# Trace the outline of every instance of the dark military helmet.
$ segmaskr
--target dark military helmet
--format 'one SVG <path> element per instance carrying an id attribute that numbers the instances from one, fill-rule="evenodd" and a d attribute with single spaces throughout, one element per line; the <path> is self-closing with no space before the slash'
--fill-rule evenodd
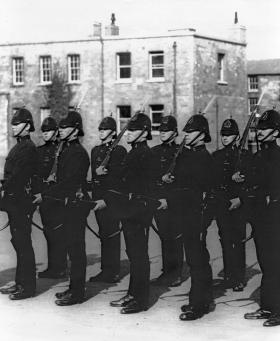
<path id="1" fill-rule="evenodd" d="M 139 111 L 135 113 L 135 114 L 129 122 L 128 125 L 127 130 L 132 130 L 130 131 L 139 130 L 145 130 L 148 132 L 147 137 L 148 141 L 152 139 L 151 130 L 151 121 L 149 117 L 145 114 L 142 112 Z"/>
<path id="2" fill-rule="evenodd" d="M 50 117 L 46 117 L 43 121 L 41 125 L 41 130 L 42 132 L 55 131 L 59 128 L 58 127 L 56 120 L 54 118 L 49 116 Z"/>
<path id="3" fill-rule="evenodd" d="M 168 131 L 172 131 L 177 132 L 177 121 L 175 117 L 170 115 L 162 117 L 159 129 L 159 131 L 167 132 Z"/>
<path id="4" fill-rule="evenodd" d="M 13 125 L 17 125 L 21 123 L 26 123 L 30 124 L 30 132 L 36 131 L 35 130 L 32 115 L 27 109 L 23 108 L 18 108 L 20 109 L 17 109 L 12 118 L 11 123 Z"/>
<path id="5" fill-rule="evenodd" d="M 261 130 L 262 129 L 280 129 L 280 113 L 274 110 L 266 110 L 261 116 L 258 121 L 256 128 Z"/>
<path id="6" fill-rule="evenodd" d="M 69 128 L 67 127 L 77 128 L 79 131 L 78 136 L 84 136 L 83 126 L 82 119 L 81 115 L 78 112 L 74 111 L 69 111 L 67 116 L 66 117 L 61 119 L 59 125 L 60 128 Z"/>
<path id="7" fill-rule="evenodd" d="M 239 129 L 237 123 L 234 119 L 226 119 L 223 123 L 221 129 L 221 135 L 225 136 L 238 135 L 239 135 Z"/>
<path id="8" fill-rule="evenodd" d="M 99 125 L 98 129 L 101 130 L 109 130 L 116 131 L 117 127 L 115 119 L 112 117 L 108 116 L 108 117 L 103 118 Z"/>
<path id="9" fill-rule="evenodd" d="M 200 114 L 196 114 L 190 117 L 190 118 L 183 129 L 184 132 L 190 132 L 199 131 L 204 133 L 205 135 L 205 139 L 203 140 L 207 143 L 211 141 L 211 136 L 210 136 L 208 120 L 202 115 Z"/>

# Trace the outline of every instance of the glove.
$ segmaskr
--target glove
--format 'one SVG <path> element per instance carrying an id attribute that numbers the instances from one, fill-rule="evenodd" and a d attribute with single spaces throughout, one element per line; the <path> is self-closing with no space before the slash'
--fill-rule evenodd
<path id="1" fill-rule="evenodd" d="M 240 199 L 237 197 L 238 198 L 234 198 L 230 200 L 231 204 L 230 208 L 229 206 L 229 211 L 236 209 L 240 207 L 241 203 Z"/>
<path id="2" fill-rule="evenodd" d="M 168 208 L 167 200 L 165 199 L 159 199 L 160 205 L 157 209 L 159 210 L 163 209 L 164 210 Z"/>
<path id="3" fill-rule="evenodd" d="M 101 175 L 105 175 L 109 172 L 108 171 L 105 167 L 101 166 L 100 166 L 95 170 L 96 172 L 96 174 L 100 176 Z"/>
<path id="4" fill-rule="evenodd" d="M 100 210 L 106 208 L 107 205 L 106 204 L 104 200 L 102 199 L 94 201 L 96 202 L 96 206 L 94 207 L 94 211 Z"/>
<path id="5" fill-rule="evenodd" d="M 245 181 L 244 177 L 245 176 L 241 174 L 240 171 L 237 172 L 232 175 L 232 180 L 238 183 L 244 182 Z"/>
<path id="6" fill-rule="evenodd" d="M 162 176 L 162 181 L 166 183 L 172 183 L 174 181 L 175 177 L 169 173 Z"/>

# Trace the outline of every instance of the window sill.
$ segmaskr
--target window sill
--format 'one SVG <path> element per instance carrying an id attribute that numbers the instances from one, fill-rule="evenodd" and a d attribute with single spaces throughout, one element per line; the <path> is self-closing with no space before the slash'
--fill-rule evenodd
<path id="1" fill-rule="evenodd" d="M 36 85 L 41 86 L 48 86 L 52 84 L 52 82 L 45 82 L 43 83 L 39 83 Z"/>
<path id="2" fill-rule="evenodd" d="M 147 80 L 146 81 L 146 82 L 151 83 L 161 83 L 165 82 L 165 78 L 151 78 Z"/>
<path id="3" fill-rule="evenodd" d="M 67 84 L 70 85 L 81 85 L 81 81 L 68 81 Z"/>
<path id="4" fill-rule="evenodd" d="M 13 83 L 12 86 L 15 87 L 22 87 L 26 84 L 22 83 Z"/>
<path id="5" fill-rule="evenodd" d="M 256 89 L 248 89 L 248 92 L 250 92 L 256 93 L 260 90 Z"/>
<path id="6" fill-rule="evenodd" d="M 131 84 L 132 83 L 132 79 L 131 78 L 129 79 L 119 79 L 114 82 L 116 84 Z"/>
<path id="7" fill-rule="evenodd" d="M 218 82 L 217 80 L 217 84 L 220 85 L 224 85 L 224 86 L 228 85 L 228 82 L 219 80 Z"/>

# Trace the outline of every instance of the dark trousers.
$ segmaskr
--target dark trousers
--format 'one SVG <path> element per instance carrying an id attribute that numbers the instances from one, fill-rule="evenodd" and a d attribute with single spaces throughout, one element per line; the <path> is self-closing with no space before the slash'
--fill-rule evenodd
<path id="1" fill-rule="evenodd" d="M 231 203 L 224 202 L 219 202 L 217 209 L 216 218 L 217 225 L 219 230 L 219 234 L 222 247 L 224 268 L 224 278 L 230 280 L 233 285 L 244 282 L 245 278 L 245 271 L 246 267 L 245 256 L 245 244 L 241 242 L 246 238 L 246 223 L 242 207 L 231 211 L 227 210 Z"/>
<path id="2" fill-rule="evenodd" d="M 85 236 L 86 216 L 80 212 L 80 210 L 73 207 L 69 208 L 66 208 L 66 211 L 63 229 L 65 238 L 66 248 L 69 258 L 71 264 L 70 267 L 70 285 L 69 287 L 74 296 L 76 296 L 80 298 L 84 297 L 85 289 L 86 269 L 87 261 L 85 245 Z"/>
<path id="3" fill-rule="evenodd" d="M 261 203 L 255 203 L 255 219 L 253 220 L 254 226 L 254 238 L 256 246 L 257 256 L 262 273 L 262 277 L 260 291 L 260 306 L 264 309 L 268 310 L 274 313 L 280 313 L 280 266 L 279 268 L 280 260 L 280 254 L 279 250 L 280 240 L 280 202 L 272 203 L 267 206 L 262 202 L 262 209 L 260 208 Z"/>
<path id="4" fill-rule="evenodd" d="M 188 201 L 182 201 L 183 207 L 181 213 L 181 220 L 186 261 L 190 268 L 191 282 L 191 287 L 189 295 L 189 304 L 197 308 L 201 308 L 203 305 L 207 305 L 211 303 L 213 299 L 212 292 L 212 270 L 209 263 L 210 257 L 206 245 L 206 234 L 205 227 L 203 223 L 203 218 L 200 205 L 192 206 L 187 206 Z"/>
<path id="5" fill-rule="evenodd" d="M 101 271 L 109 275 L 114 275 L 119 274 L 120 270 L 120 221 L 112 216 L 106 207 L 105 208 L 96 212 L 96 218 L 99 228 L 99 233 L 101 240 Z"/>
<path id="6" fill-rule="evenodd" d="M 149 292 L 150 270 L 150 265 L 148 251 L 147 225 L 142 223 L 141 221 L 133 220 L 124 220 L 122 223 L 126 247 L 126 251 L 130 264 L 130 279 L 128 293 L 134 297 L 140 305 L 147 308 L 149 301 Z"/>
<path id="7" fill-rule="evenodd" d="M 159 232 L 159 236 L 161 240 L 162 260 L 162 270 L 163 274 L 171 274 L 175 276 L 180 276 L 182 272 L 183 262 L 183 242 L 182 233 L 180 230 L 180 225 L 178 221 L 178 217 L 175 211 L 171 209 L 167 209 L 165 210 L 159 210 L 155 211 L 154 218 Z"/>
<path id="8" fill-rule="evenodd" d="M 48 266 L 48 270 L 52 272 L 60 272 L 64 271 L 67 267 L 67 254 L 65 240 L 64 231 L 59 225 L 63 223 L 63 218 L 61 214 L 61 208 L 58 203 L 48 202 L 44 203 L 40 207 L 40 213 L 42 222 L 44 229 L 44 233 L 47 243 Z"/>
<path id="9" fill-rule="evenodd" d="M 22 285 L 27 292 L 34 293 L 36 288 L 36 269 L 34 252 L 32 244 L 31 235 L 31 221 L 27 213 L 19 206 L 17 206 L 17 210 L 9 211 L 8 214 L 11 236 L 11 242 L 16 252 L 17 260 L 16 273 L 15 280 L 16 284 Z"/>

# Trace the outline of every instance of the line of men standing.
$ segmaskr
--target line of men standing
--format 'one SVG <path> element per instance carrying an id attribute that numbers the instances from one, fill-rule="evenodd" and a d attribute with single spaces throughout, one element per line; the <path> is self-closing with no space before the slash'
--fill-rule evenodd
<path id="1" fill-rule="evenodd" d="M 206 219 L 208 198 L 212 196 L 218 201 L 213 214 L 217 222 L 223 252 L 224 272 L 224 285 L 236 291 L 242 291 L 245 285 L 245 247 L 243 241 L 246 235 L 246 222 L 250 222 L 253 228 L 258 258 L 263 275 L 261 290 L 261 307 L 257 312 L 246 314 L 244 318 L 253 319 L 266 318 L 265 326 L 280 325 L 280 294 L 276 291 L 280 277 L 271 266 L 279 257 L 277 251 L 278 234 L 277 229 L 278 207 L 280 186 L 276 176 L 279 169 L 279 148 L 276 143 L 280 128 L 280 114 L 273 110 L 266 111 L 261 117 L 257 127 L 261 150 L 254 156 L 237 148 L 239 132 L 236 122 L 230 118 L 223 123 L 221 133 L 223 148 L 212 155 L 207 151 L 205 144 L 211 141 L 207 119 L 202 115 L 193 115 L 187 122 L 183 130 L 185 135 L 181 145 L 174 143 L 178 134 L 176 118 L 169 116 L 163 117 L 160 128 L 161 145 L 149 148 L 147 141 L 152 139 L 151 122 L 148 116 L 141 112 L 134 115 L 127 125 L 127 141 L 131 148 L 128 153 L 122 145 L 112 148 L 116 135 L 116 121 L 111 117 L 104 118 L 99 126 L 100 145 L 93 148 L 91 154 L 92 188 L 92 199 L 88 194 L 87 175 L 90 163 L 88 155 L 78 138 L 84 134 L 80 113 L 71 110 L 59 123 L 60 144 L 57 143 L 57 124 L 52 118 L 47 118 L 41 126 L 45 145 L 36 149 L 30 138 L 30 132 L 34 131 L 32 116 L 26 109 L 18 109 L 12 120 L 12 127 L 17 143 L 10 152 L 6 160 L 2 190 L 1 209 L 8 212 L 13 245 L 17 254 L 17 268 L 15 286 L 0 290 L 14 300 L 27 298 L 35 295 L 36 278 L 34 254 L 31 241 L 31 223 L 35 205 L 39 205 L 48 247 L 48 268 L 37 276 L 41 278 L 61 278 L 66 275 L 67 254 L 71 262 L 69 288 L 64 292 L 56 294 L 56 304 L 61 306 L 82 303 L 85 298 L 86 255 L 85 248 L 85 229 L 87 216 L 93 207 L 96 214 L 101 242 L 101 271 L 97 276 L 89 278 L 92 283 L 100 281 L 115 283 L 119 281 L 120 265 L 120 225 L 124 234 L 127 255 L 130 263 L 130 279 L 127 295 L 109 304 L 114 307 L 121 307 L 122 315 L 147 310 L 149 306 L 150 268 L 148 249 L 148 231 L 154 216 L 162 246 L 162 274 L 150 284 L 176 286 L 182 284 L 182 268 L 184 254 L 190 268 L 191 286 L 188 304 L 181 307 L 180 321 L 194 320 L 211 311 L 213 302 L 212 275 L 206 243 L 207 228 L 211 220 Z M 55 175 L 55 181 L 49 181 L 50 175 Z M 109 155 L 107 163 L 102 162 Z M 30 190 L 31 178 L 34 184 Z"/>

